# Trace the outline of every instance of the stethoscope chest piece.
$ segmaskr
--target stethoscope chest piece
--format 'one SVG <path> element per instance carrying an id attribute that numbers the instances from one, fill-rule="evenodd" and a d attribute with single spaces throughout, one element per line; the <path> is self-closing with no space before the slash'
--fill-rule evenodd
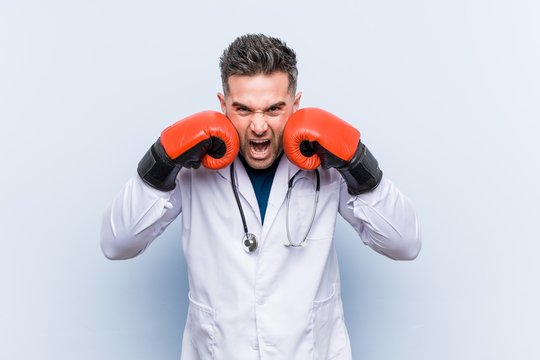
<path id="1" fill-rule="evenodd" d="M 256 236 L 252 233 L 246 232 L 243 237 L 242 240 L 242 245 L 244 250 L 248 253 L 252 253 L 257 249 L 258 245 Z"/>

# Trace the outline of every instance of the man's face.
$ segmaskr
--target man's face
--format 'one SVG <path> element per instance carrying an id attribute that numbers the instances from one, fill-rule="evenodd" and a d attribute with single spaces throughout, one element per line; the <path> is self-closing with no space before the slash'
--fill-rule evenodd
<path id="1" fill-rule="evenodd" d="M 286 122 L 293 112 L 298 109 L 301 93 L 296 95 L 289 93 L 289 82 L 288 75 L 283 72 L 276 72 L 269 75 L 240 76 L 234 75 L 228 78 L 229 93 L 225 96 L 218 92 L 222 110 L 235 126 L 240 138 L 240 152 L 253 169 L 266 169 L 272 164 L 282 151 L 282 134 Z"/>

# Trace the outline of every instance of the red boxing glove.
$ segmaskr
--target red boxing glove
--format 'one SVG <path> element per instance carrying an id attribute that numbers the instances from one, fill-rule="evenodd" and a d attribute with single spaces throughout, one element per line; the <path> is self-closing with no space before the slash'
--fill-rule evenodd
<path id="1" fill-rule="evenodd" d="M 139 163 L 138 173 L 145 182 L 158 189 L 166 191 L 174 189 L 176 176 L 181 167 L 192 168 L 199 168 L 201 164 L 210 169 L 219 169 L 225 167 L 234 161 L 239 151 L 239 140 L 237 131 L 229 119 L 221 113 L 212 111 L 205 111 L 190 116 L 177 122 L 163 130 L 159 139 L 151 147 Z"/>
<path id="2" fill-rule="evenodd" d="M 356 195 L 372 190 L 378 185 L 382 177 L 382 172 L 379 168 L 376 160 L 364 144 L 360 140 L 360 132 L 349 124 L 329 112 L 315 108 L 306 108 L 297 111 L 289 118 L 285 126 L 283 137 L 283 144 L 285 153 L 289 160 L 299 167 L 305 170 L 313 170 L 320 165 L 324 168 L 336 168 L 344 178 L 348 186 L 349 193 Z"/>

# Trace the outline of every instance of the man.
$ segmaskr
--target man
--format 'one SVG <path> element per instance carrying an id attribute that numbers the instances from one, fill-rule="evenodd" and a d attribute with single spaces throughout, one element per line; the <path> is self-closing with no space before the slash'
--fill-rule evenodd
<path id="1" fill-rule="evenodd" d="M 104 216 L 101 245 L 104 253 L 110 259 L 126 259 L 140 254 L 178 215 L 182 215 L 182 242 L 188 271 L 190 304 L 183 338 L 182 359 L 351 359 L 350 344 L 343 318 L 338 264 L 333 244 L 333 235 L 338 212 L 356 229 L 363 242 L 378 252 L 394 259 L 415 259 L 420 249 L 420 237 L 415 213 L 410 203 L 382 173 L 374 157 L 360 140 L 360 134 L 354 127 L 324 110 L 313 108 L 299 109 L 301 94 L 296 92 L 297 80 L 296 54 L 280 40 L 262 35 L 246 35 L 238 38 L 224 51 L 220 63 L 224 91 L 218 95 L 222 113 L 208 111 L 195 114 L 168 127 L 139 163 L 138 172 L 124 187 Z"/>

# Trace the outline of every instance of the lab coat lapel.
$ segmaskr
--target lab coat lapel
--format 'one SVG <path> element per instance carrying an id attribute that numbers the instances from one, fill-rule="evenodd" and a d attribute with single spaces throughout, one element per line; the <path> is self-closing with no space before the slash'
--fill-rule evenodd
<path id="1" fill-rule="evenodd" d="M 275 174 L 269 198 L 263 226 L 263 238 L 264 238 L 272 226 L 272 225 L 276 219 L 278 212 L 285 200 L 288 188 L 288 184 L 289 178 L 300 169 L 288 161 L 287 157 L 284 154 L 281 159 Z"/>
<path id="2" fill-rule="evenodd" d="M 234 168 L 236 175 L 236 183 L 242 206 L 247 218 L 247 212 L 250 208 L 253 212 L 255 217 L 261 222 L 260 212 L 253 186 L 245 169 L 240 159 L 237 157 L 234 162 Z M 230 182 L 230 167 L 226 167 L 226 168 L 218 170 L 221 176 L 222 176 Z M 243 197 L 245 201 L 241 201 Z M 232 186 L 230 190 L 232 193 Z M 236 207 L 236 204 L 233 205 Z"/>

